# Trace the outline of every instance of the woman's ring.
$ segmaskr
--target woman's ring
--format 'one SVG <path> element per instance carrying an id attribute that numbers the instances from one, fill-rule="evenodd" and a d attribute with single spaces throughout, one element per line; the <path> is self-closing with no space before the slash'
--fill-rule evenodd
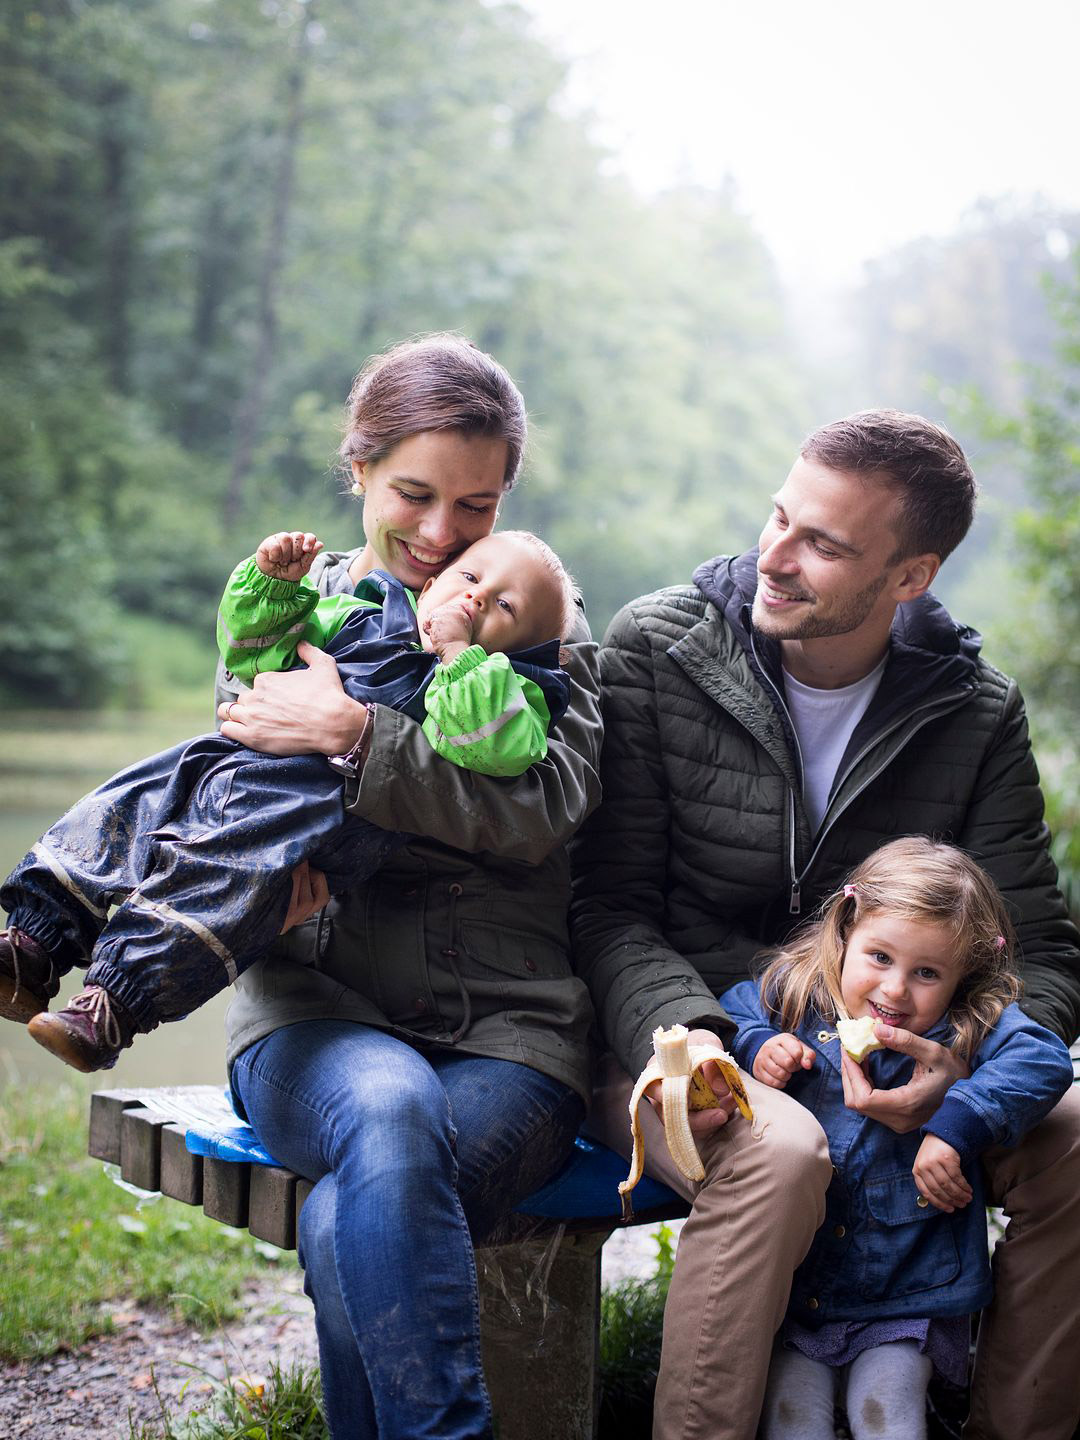
<path id="1" fill-rule="evenodd" d="M 235 701 L 230 702 L 227 709 L 226 720 L 230 722 L 232 721 L 232 710 L 237 702 Z"/>

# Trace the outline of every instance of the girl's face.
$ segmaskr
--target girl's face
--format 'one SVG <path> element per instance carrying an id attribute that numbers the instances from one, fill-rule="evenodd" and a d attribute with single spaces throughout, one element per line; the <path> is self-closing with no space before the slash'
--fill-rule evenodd
<path id="1" fill-rule="evenodd" d="M 841 982 L 841 996 L 852 1019 L 867 1016 L 922 1036 L 946 1013 L 964 971 L 951 928 L 940 923 L 909 920 L 877 911 L 859 921 L 849 935 L 844 954 Z"/>
<path id="2" fill-rule="evenodd" d="M 417 592 L 471 543 L 491 532 L 503 493 L 507 446 L 504 439 L 446 431 L 422 431 L 401 441 L 379 461 L 353 462 L 353 476 L 363 491 L 366 549 L 349 570 L 354 583 L 375 568 L 383 569 Z"/>

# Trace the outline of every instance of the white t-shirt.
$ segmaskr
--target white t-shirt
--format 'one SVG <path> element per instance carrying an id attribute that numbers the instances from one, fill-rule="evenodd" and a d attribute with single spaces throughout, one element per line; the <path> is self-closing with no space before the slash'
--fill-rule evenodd
<path id="1" fill-rule="evenodd" d="M 797 680 L 785 670 L 783 675 L 788 707 L 799 742 L 803 763 L 803 785 L 804 801 L 813 833 L 817 832 L 824 817 L 836 772 L 851 736 L 874 696 L 887 662 L 887 655 L 871 672 L 853 684 L 835 689 L 820 689 L 808 686 Z"/>

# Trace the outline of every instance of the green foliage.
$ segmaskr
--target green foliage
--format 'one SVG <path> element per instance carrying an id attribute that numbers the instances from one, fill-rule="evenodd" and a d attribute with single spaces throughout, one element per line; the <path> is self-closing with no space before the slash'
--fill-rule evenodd
<path id="1" fill-rule="evenodd" d="M 601 1298 L 599 1378 L 601 1395 L 599 1422 L 599 1440 L 648 1440 L 652 1430 L 652 1406 L 660 1358 L 664 1308 L 674 1265 L 673 1231 L 665 1224 L 659 1226 L 654 1236 L 657 1247 L 655 1273 L 644 1280 L 632 1277 L 604 1289 Z"/>
<path id="2" fill-rule="evenodd" d="M 215 0 L 52 6 L 16 0 L 0 15 L 0 78 L 11 101 L 0 162 L 0 420 L 0 519 L 6 544 L 0 589 L 7 697 L 59 706 L 156 692 L 121 613 L 206 635 L 226 572 L 271 529 L 302 524 L 339 549 L 358 542 L 359 512 L 340 497 L 331 469 L 348 382 L 367 354 L 413 332 L 458 328 L 498 355 L 522 383 L 535 425 L 526 479 L 505 520 L 544 531 L 583 580 L 596 629 L 633 593 L 683 577 L 710 551 L 739 548 L 755 536 L 763 498 L 808 419 L 766 250 L 725 191 L 678 190 L 647 200 L 609 172 L 608 160 L 561 101 L 563 70 L 518 6 L 477 0 L 351 1 Z"/>
<path id="3" fill-rule="evenodd" d="M 1003 625 L 999 640 L 1025 690 L 1038 746 L 1055 849 L 1074 912 L 1080 907 L 1080 751 L 1076 739 L 1076 716 L 1080 709 L 1080 519 L 1080 251 L 1074 251 L 1070 280 L 1052 286 L 1051 294 L 1057 325 L 1057 364 L 1030 372 L 1028 395 L 1017 414 L 992 421 L 988 428 L 993 438 L 1002 445 L 1024 480 L 1028 504 L 1017 516 L 1014 530 L 1016 555 L 1024 586 L 1014 612 L 1024 623 Z"/>
<path id="4" fill-rule="evenodd" d="M 123 1298 L 166 1305 L 194 1326 L 208 1326 L 236 1315 L 244 1282 L 259 1264 L 247 1235 L 218 1225 L 199 1213 L 166 1200 L 140 1208 L 135 1197 L 108 1181 L 100 1163 L 86 1157 L 86 1095 L 69 1088 L 49 1094 L 11 1084 L 0 1092 L 0 1357 L 11 1360 L 45 1356 L 112 1328 L 105 1303 Z"/>
<path id="5" fill-rule="evenodd" d="M 189 1415 L 170 1414 L 168 1405 L 158 1393 L 159 1415 L 156 1421 L 130 1428 L 130 1440 L 328 1440 L 329 1433 L 321 1409 L 321 1390 L 318 1374 L 295 1367 L 286 1371 L 274 1365 L 266 1382 L 249 1383 L 242 1377 L 226 1377 L 225 1383 L 216 1383 L 212 1398 Z"/>

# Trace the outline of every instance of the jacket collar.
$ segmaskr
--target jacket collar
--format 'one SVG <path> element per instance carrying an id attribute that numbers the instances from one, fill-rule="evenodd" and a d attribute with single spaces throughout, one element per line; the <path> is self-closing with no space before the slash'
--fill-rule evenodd
<path id="1" fill-rule="evenodd" d="M 914 601 L 898 606 L 891 629 L 890 650 L 885 675 L 863 722 L 876 730 L 888 724 L 900 712 L 910 709 L 912 699 L 936 691 L 974 689 L 981 636 L 974 629 L 956 623 L 938 600 L 929 592 Z M 693 581 L 700 592 L 720 612 L 750 659 L 757 659 L 774 687 L 781 688 L 780 643 L 754 629 L 750 610 L 757 584 L 757 548 L 734 557 L 720 556 L 705 562 L 694 572 Z"/>

